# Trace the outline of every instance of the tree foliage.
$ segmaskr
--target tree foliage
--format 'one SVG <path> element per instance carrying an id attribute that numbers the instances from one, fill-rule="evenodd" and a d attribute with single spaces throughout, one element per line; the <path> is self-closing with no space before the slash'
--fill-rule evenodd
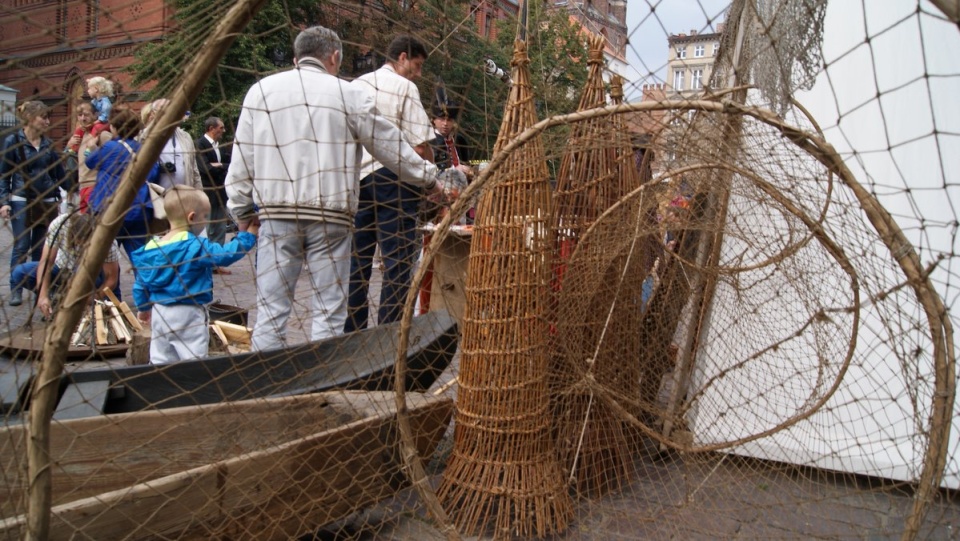
<path id="1" fill-rule="evenodd" d="M 468 1 L 420 0 L 413 2 L 362 2 L 348 5 L 312 0 L 269 0 L 230 48 L 190 109 L 194 114 L 184 127 L 198 135 L 202 121 L 209 116 L 220 116 L 230 128 L 237 118 L 244 94 L 259 78 L 292 65 L 292 41 L 302 28 L 318 24 L 336 29 L 344 44 L 344 60 L 340 75 L 349 78 L 381 66 L 387 44 L 398 32 L 415 35 L 427 44 L 431 53 L 418 84 L 426 109 L 431 109 L 438 81 L 442 81 L 450 97 L 461 104 L 460 125 L 481 158 L 488 157 L 498 131 L 508 90 L 505 84 L 484 74 L 483 65 L 488 57 L 509 72 L 517 19 L 499 21 L 499 40 L 492 41 L 481 38 L 475 25 L 475 15 Z M 586 77 L 585 49 L 576 25 L 571 24 L 564 13 L 548 13 L 538 4 L 532 11 L 528 38 L 535 95 L 541 116 L 572 111 L 576 105 L 575 95 Z M 232 0 L 175 0 L 175 28 L 161 40 L 142 47 L 132 68 L 133 86 L 150 88 L 147 99 L 168 95 L 214 25 L 230 6 Z"/>
<path id="2" fill-rule="evenodd" d="M 580 25 L 570 19 L 566 11 L 559 9 L 549 9 L 544 3 L 534 2 L 530 6 L 529 18 L 526 26 L 525 39 L 530 60 L 530 77 L 537 113 L 540 119 L 555 115 L 575 112 L 578 106 L 579 97 L 585 85 L 588 73 L 586 40 Z M 517 35 L 518 21 L 514 19 L 499 22 L 498 42 L 501 47 L 512 52 L 514 40 Z M 543 135 L 546 148 L 562 148 L 567 142 L 570 127 L 563 126 L 550 130 Z M 553 160 L 548 164 L 554 175 L 559 165 L 558 160 Z"/>
<path id="3" fill-rule="evenodd" d="M 579 95 L 586 82 L 588 71 L 586 63 L 587 55 L 586 41 L 580 25 L 570 19 L 566 11 L 558 9 L 548 10 L 543 3 L 535 2 L 531 4 L 525 39 L 530 60 L 530 73 L 538 114 L 542 118 L 549 116 L 574 112 L 578 105 Z M 518 25 L 516 20 L 501 21 L 498 42 L 501 48 L 512 52 Z"/>

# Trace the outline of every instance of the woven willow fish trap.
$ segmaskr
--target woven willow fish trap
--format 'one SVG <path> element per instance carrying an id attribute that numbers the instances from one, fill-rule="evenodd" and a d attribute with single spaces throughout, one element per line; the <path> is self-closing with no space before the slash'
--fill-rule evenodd
<path id="1" fill-rule="evenodd" d="M 554 352 L 550 374 L 557 436 L 565 470 L 577 489 L 594 495 L 629 481 L 635 436 L 592 391 L 593 384 L 616 390 L 626 398 L 638 395 L 639 364 L 624 358 L 624 352 L 639 350 L 640 285 L 647 273 L 641 267 L 641 243 L 635 242 L 638 198 L 613 208 L 625 194 L 639 186 L 639 177 L 620 117 L 599 117 L 573 125 L 560 168 L 554 200 L 553 230 L 556 246 L 554 260 Z M 583 111 L 607 104 L 603 78 L 604 39 L 590 39 L 588 80 L 581 96 L 579 110 Z"/>
<path id="2" fill-rule="evenodd" d="M 537 138 L 506 159 L 496 186 L 483 195 L 478 207 L 466 289 L 468 303 L 464 317 L 454 444 L 438 495 L 462 532 L 479 533 L 492 524 L 496 537 L 543 536 L 565 530 L 573 509 L 552 439 L 547 378 L 549 327 L 545 317 L 550 275 L 550 248 L 547 235 L 550 216 L 550 189 L 542 144 Z M 512 63 L 513 84 L 494 154 L 536 121 L 529 81 L 529 63 L 524 42 L 517 40 Z"/>

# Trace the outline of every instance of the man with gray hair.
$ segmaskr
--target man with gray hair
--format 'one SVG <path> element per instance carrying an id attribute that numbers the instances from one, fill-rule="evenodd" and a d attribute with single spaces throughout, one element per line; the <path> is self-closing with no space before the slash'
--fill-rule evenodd
<path id="1" fill-rule="evenodd" d="M 257 273 L 258 305 L 252 340 L 253 349 L 261 351 L 285 346 L 285 327 L 290 314 L 294 290 L 304 263 L 308 266 L 313 293 L 312 341 L 341 334 L 346 317 L 346 301 L 352 244 L 352 228 L 357 206 L 361 146 L 394 171 L 406 182 L 436 193 L 436 166 L 419 157 L 396 126 L 377 113 L 372 93 L 336 77 L 342 60 L 342 45 L 335 31 L 318 26 L 301 31 L 294 42 L 295 69 L 268 76 L 253 85 L 245 97 L 236 132 L 234 151 L 226 182 L 228 205 L 242 231 L 255 219 L 262 223 L 258 240 Z"/>

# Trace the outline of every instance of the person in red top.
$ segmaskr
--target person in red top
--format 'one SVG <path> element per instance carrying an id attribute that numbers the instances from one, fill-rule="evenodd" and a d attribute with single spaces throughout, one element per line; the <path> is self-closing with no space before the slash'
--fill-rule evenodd
<path id="1" fill-rule="evenodd" d="M 430 143 L 433 148 L 435 163 L 441 172 L 451 169 L 455 169 L 463 173 L 468 183 L 473 180 L 474 168 L 469 165 L 471 158 L 471 153 L 465 137 L 457 131 L 458 126 L 457 120 L 460 109 L 458 103 L 444 99 L 441 103 L 435 103 L 431 109 L 432 117 L 432 122 L 436 136 Z M 430 308 L 433 274 L 432 262 L 424 277 L 419 296 L 419 314 L 425 314 L 429 312 Z M 472 224 L 475 217 L 475 208 L 470 208 L 466 214 L 467 223 Z M 431 235 L 426 233 L 422 245 L 427 246 L 431 239 Z"/>
<path id="2" fill-rule="evenodd" d="M 453 166 L 461 171 L 471 180 L 474 171 L 469 165 L 471 158 L 470 149 L 464 136 L 457 132 L 457 119 L 459 112 L 459 107 L 456 103 L 452 102 L 448 104 L 435 104 L 432 109 L 433 119 L 432 121 L 436 136 L 431 142 L 434 152 L 435 162 L 438 168 L 442 171 Z"/>

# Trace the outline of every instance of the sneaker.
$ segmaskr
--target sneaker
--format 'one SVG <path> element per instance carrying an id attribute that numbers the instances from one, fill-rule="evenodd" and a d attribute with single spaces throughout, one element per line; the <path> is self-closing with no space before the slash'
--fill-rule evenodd
<path id="1" fill-rule="evenodd" d="M 22 303 L 22 289 L 17 289 L 10 292 L 9 305 L 12 306 L 20 306 Z"/>

